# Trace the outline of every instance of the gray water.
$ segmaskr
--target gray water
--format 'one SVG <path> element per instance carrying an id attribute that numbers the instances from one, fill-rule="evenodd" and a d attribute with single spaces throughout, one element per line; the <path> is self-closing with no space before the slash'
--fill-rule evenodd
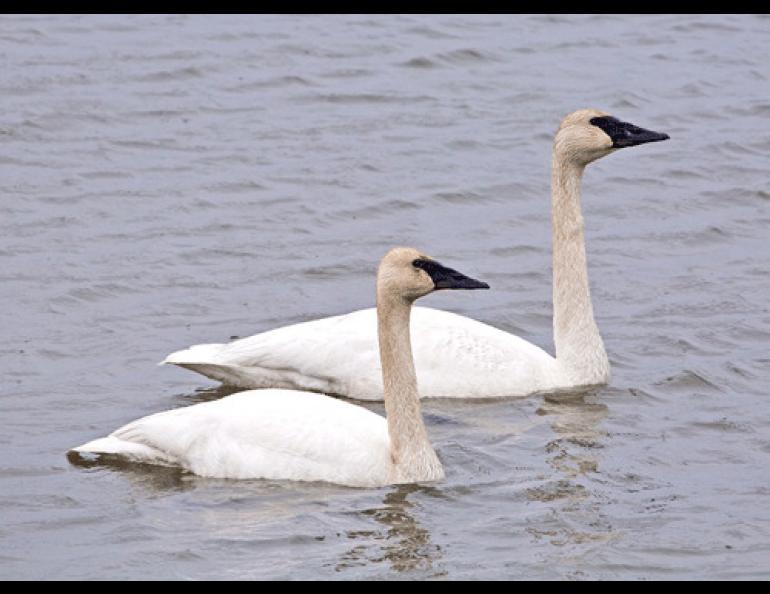
<path id="1" fill-rule="evenodd" d="M 748 15 L 388 16 L 84 16 L 0 16 L 0 329 L 0 578 L 585 579 L 770 579 L 770 264 L 768 256 L 770 217 L 770 17 Z M 493 286 L 490 292 L 431 295 L 421 303 L 469 315 L 551 349 L 550 154 L 553 133 L 564 114 L 587 105 L 670 135 L 671 141 L 620 151 L 588 167 L 584 184 L 584 212 L 594 310 L 614 368 L 610 386 L 581 394 L 479 402 L 426 401 L 428 430 L 448 474 L 443 483 L 367 490 L 303 483 L 209 480 L 167 469 L 72 465 L 65 451 L 144 415 L 229 394 L 201 375 L 155 364 L 173 350 L 373 305 L 373 275 L 379 259 L 392 245 L 412 245 Z"/>

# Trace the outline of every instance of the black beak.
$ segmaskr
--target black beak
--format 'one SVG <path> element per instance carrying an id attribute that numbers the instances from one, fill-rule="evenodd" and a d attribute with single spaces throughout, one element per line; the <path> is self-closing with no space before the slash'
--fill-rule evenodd
<path id="1" fill-rule="evenodd" d="M 469 277 L 453 269 L 444 266 L 433 260 L 417 259 L 412 263 L 415 267 L 424 269 L 430 276 L 434 283 L 436 290 L 445 289 L 490 289 L 488 284 Z"/>
<path id="2" fill-rule="evenodd" d="M 623 148 L 651 142 L 663 141 L 669 139 L 669 135 L 641 128 L 630 123 L 621 121 L 611 116 L 603 116 L 590 119 L 590 123 L 602 129 L 611 139 L 613 143 L 613 148 Z"/>

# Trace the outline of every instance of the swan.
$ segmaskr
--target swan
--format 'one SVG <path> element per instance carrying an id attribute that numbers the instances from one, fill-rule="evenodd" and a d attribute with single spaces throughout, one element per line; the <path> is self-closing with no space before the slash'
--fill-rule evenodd
<path id="1" fill-rule="evenodd" d="M 589 288 L 580 192 L 584 168 L 591 162 L 625 147 L 669 139 L 669 135 L 640 128 L 596 109 L 580 109 L 564 117 L 554 138 L 552 165 L 553 318 L 556 357 L 517 336 L 469 318 L 432 308 L 416 307 L 412 315 L 414 353 L 422 397 L 480 398 L 525 396 L 532 393 L 606 384 L 610 377 L 609 361 L 594 318 Z M 375 333 L 375 310 L 365 309 L 346 314 L 286 326 L 225 344 L 201 344 L 173 353 L 160 363 L 181 366 L 227 384 L 245 388 L 291 388 L 334 394 L 360 400 L 382 400 L 383 394 Z"/>
<path id="2" fill-rule="evenodd" d="M 125 425 L 108 436 L 74 448 L 69 455 L 106 454 L 136 462 L 177 466 L 201 476 L 238 479 L 257 478 L 320 481 L 363 487 L 442 480 L 444 476 L 443 468 L 428 438 L 422 415 L 410 339 L 410 313 L 415 300 L 436 290 L 451 289 L 488 289 L 488 285 L 444 266 L 413 248 L 393 248 L 381 261 L 377 275 L 376 310 L 386 418 L 358 405 L 310 392 L 276 389 L 254 390 L 237 393 L 219 400 L 154 414 Z"/>

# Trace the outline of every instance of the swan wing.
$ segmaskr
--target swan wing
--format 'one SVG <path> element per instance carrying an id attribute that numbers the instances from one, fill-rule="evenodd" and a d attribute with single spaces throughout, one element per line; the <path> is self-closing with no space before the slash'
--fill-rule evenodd
<path id="1" fill-rule="evenodd" d="M 371 486 L 387 484 L 391 462 L 387 424 L 384 418 L 360 406 L 312 393 L 284 390 L 255 390 L 237 393 L 219 400 L 154 414 L 125 425 L 107 437 L 81 446 L 73 451 L 121 455 L 134 461 L 180 466 L 200 476 L 237 479 L 256 478 L 321 481 L 356 486 Z"/>
<path id="2" fill-rule="evenodd" d="M 449 312 L 428 308 L 416 308 L 412 323 L 413 350 L 420 391 L 426 397 L 477 398 L 524 396 L 541 390 L 556 378 L 556 360 L 541 348 L 519 337 L 474 319 Z"/>
<path id="3" fill-rule="evenodd" d="M 173 364 L 187 368 L 227 384 L 247 388 L 282 388 L 313 391 L 350 396 L 352 381 L 358 391 L 379 392 L 382 400 L 382 381 L 380 377 L 379 353 L 376 332 L 376 310 L 371 308 L 342 315 L 324 318 L 282 327 L 224 344 L 201 344 L 170 354 L 162 363 Z"/>
<path id="4" fill-rule="evenodd" d="M 165 362 L 186 367 L 223 382 L 244 387 L 267 387 L 292 388 L 336 394 L 364 400 L 382 400 L 382 384 L 377 337 L 376 309 L 370 308 L 342 315 L 287 326 L 221 345 L 200 345 L 169 355 Z M 470 318 L 433 308 L 413 307 L 411 322 L 411 338 L 421 397 L 448 397 L 471 398 L 521 396 L 546 388 L 555 378 L 557 371 L 554 358 L 538 347 L 516 336 Z"/>

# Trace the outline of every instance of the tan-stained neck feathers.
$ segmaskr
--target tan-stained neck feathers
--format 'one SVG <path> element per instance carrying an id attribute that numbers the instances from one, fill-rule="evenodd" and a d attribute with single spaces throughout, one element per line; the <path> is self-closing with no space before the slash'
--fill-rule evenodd
<path id="1" fill-rule="evenodd" d="M 557 360 L 567 376 L 569 383 L 579 384 L 602 383 L 609 380 L 609 362 L 594 317 L 589 286 L 580 190 L 583 174 L 586 164 L 612 151 L 610 139 L 593 126 L 585 125 L 590 118 L 607 114 L 597 110 L 579 110 L 566 117 L 560 126 L 554 142 L 552 169 L 552 209 L 554 340 Z"/>
<path id="2" fill-rule="evenodd" d="M 432 286 L 411 265 L 411 261 L 422 256 L 418 251 L 407 248 L 395 248 L 385 257 L 378 272 L 377 283 L 377 309 L 378 333 L 384 390 L 384 397 L 393 465 L 393 482 L 409 482 L 438 480 L 444 477 L 443 468 L 429 440 L 422 415 L 410 338 L 410 317 L 413 300 L 432 291 Z"/>

